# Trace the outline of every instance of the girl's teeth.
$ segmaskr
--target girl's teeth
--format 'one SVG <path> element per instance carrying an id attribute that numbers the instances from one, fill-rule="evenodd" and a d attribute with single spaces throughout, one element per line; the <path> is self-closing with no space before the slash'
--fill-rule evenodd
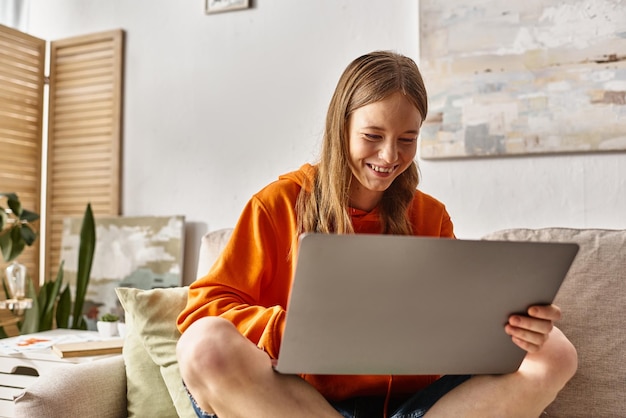
<path id="1" fill-rule="evenodd" d="M 384 168 L 372 165 L 371 164 L 371 168 L 375 171 L 383 173 L 389 173 L 393 171 L 393 168 L 389 168 L 385 169 Z"/>

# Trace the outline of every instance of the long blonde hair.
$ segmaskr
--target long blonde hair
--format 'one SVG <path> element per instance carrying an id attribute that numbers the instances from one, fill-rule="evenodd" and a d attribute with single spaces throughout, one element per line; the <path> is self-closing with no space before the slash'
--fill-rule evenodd
<path id="1" fill-rule="evenodd" d="M 348 121 L 351 114 L 358 108 L 384 99 L 394 93 L 401 92 L 415 105 L 424 121 L 427 113 L 427 93 L 419 69 L 413 60 L 397 53 L 386 51 L 376 51 L 358 58 L 348 65 L 339 80 L 328 109 L 320 159 L 313 184 L 303 186 L 297 201 L 298 225 L 298 232 L 345 233 L 353 233 L 353 226 L 348 212 L 350 183 L 352 179 L 352 173 L 349 166 Z M 408 209 L 419 181 L 417 166 L 415 160 L 391 185 L 384 193 L 378 208 L 382 223 L 381 233 L 407 235 L 412 234 L 412 228 L 408 213 Z"/>

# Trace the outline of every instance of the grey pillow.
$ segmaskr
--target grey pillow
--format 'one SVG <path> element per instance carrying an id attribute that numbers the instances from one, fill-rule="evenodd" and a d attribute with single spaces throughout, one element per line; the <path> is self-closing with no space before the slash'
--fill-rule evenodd
<path id="1" fill-rule="evenodd" d="M 122 356 L 115 356 L 110 358 L 78 364 L 61 364 L 40 377 L 21 395 L 15 399 L 15 417 L 60 417 L 111 418 L 126 417 L 126 381 L 124 363 Z"/>
<path id="2" fill-rule="evenodd" d="M 549 417 L 611 417 L 626 416 L 626 338 L 626 230 L 579 229 L 561 228 L 546 228 L 542 229 L 512 229 L 494 232 L 483 238 L 493 240 L 574 242 L 579 244 L 580 250 L 557 295 L 555 303 L 563 309 L 563 318 L 557 325 L 577 348 L 579 359 L 579 367 L 577 373 L 546 411 Z"/>

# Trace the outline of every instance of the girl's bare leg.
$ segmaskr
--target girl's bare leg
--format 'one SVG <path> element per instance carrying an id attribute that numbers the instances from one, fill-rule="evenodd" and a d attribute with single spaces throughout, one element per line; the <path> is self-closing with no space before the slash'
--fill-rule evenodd
<path id="1" fill-rule="evenodd" d="M 185 331 L 178 342 L 177 353 L 182 379 L 202 410 L 215 413 L 221 418 L 258 416 L 259 417 L 336 417 L 340 416 L 314 388 L 297 376 L 282 375 L 273 371 L 270 357 L 246 338 L 227 320 L 216 317 L 207 317 L 196 321 Z"/>
<path id="2" fill-rule="evenodd" d="M 485 418 L 490 417 L 539 417 L 543 411 L 556 397 L 559 392 L 577 371 L 577 351 L 559 329 L 553 328 L 547 341 L 539 351 L 527 354 L 518 371 L 514 373 L 500 376 L 477 376 L 460 385 L 441 398 L 427 413 L 425 417 L 441 417 L 456 416 Z"/>
<path id="3" fill-rule="evenodd" d="M 197 321 L 184 333 L 179 342 L 177 352 L 182 376 L 188 388 L 202 409 L 209 412 L 213 411 L 221 418 L 249 416 L 253 412 L 258 417 L 339 417 L 339 415 L 313 387 L 297 376 L 282 375 L 273 371 L 269 357 L 246 338 L 228 321 L 220 318 L 208 317 Z M 575 373 L 577 366 L 577 354 L 573 346 L 558 329 L 553 328 L 547 341 L 539 351 L 527 354 L 518 371 L 514 373 L 500 376 L 476 376 L 452 390 L 438 401 L 427 413 L 426 417 L 452 416 L 475 417 L 538 417 Z"/>

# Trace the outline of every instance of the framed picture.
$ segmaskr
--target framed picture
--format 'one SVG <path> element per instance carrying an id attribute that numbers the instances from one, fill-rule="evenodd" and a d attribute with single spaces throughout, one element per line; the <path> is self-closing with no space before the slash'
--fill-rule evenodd
<path id="1" fill-rule="evenodd" d="M 209 14 L 235 10 L 245 9 L 249 8 L 249 4 L 250 0 L 206 0 L 206 13 Z"/>
<path id="2" fill-rule="evenodd" d="M 561 0 L 544 0 L 537 2 L 515 2 L 472 0 L 420 0 L 421 67 L 429 95 L 429 114 L 422 128 L 420 154 L 422 159 L 491 157 L 559 153 L 626 151 L 626 71 L 624 23 L 626 19 L 626 0 L 606 0 L 594 2 L 565 2 Z"/>
<path id="3" fill-rule="evenodd" d="M 162 288 L 180 286 L 182 282 L 182 271 L 184 232 L 184 215 L 172 216 L 96 217 L 96 244 L 89 284 L 85 301 L 84 312 L 89 329 L 95 330 L 96 319 L 104 313 L 114 313 L 123 318 L 123 311 L 115 293 L 115 287 L 129 287 L 143 289 Z M 71 284 L 72 292 L 75 292 L 75 286 L 82 219 L 71 217 L 64 219 L 62 237 L 61 259 L 65 261 L 64 270 L 64 279 Z"/>

